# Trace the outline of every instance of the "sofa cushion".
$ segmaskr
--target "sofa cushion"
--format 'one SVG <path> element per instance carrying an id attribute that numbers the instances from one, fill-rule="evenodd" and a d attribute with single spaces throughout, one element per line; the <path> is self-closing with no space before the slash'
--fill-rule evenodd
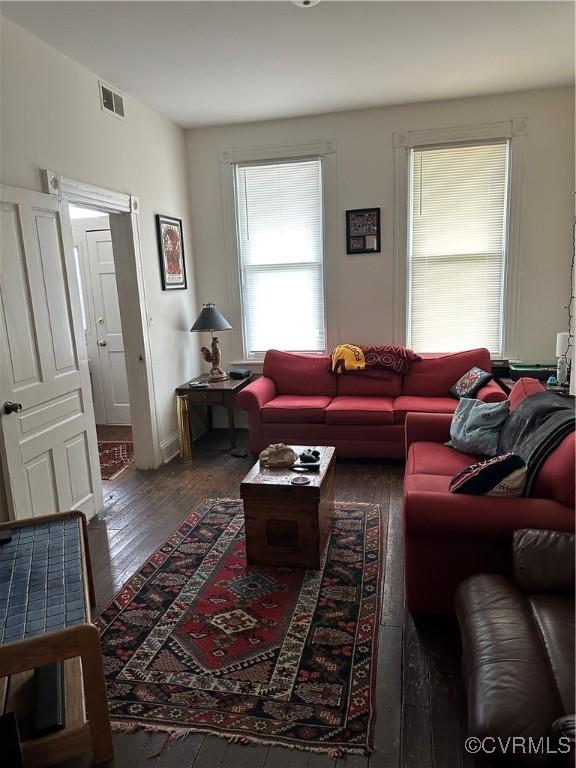
<path id="1" fill-rule="evenodd" d="M 393 424 L 394 420 L 393 406 L 394 400 L 390 397 L 384 397 L 338 396 L 333 399 L 326 409 L 325 414 L 325 423 L 330 424 L 368 426 L 379 426 Z"/>
<path id="2" fill-rule="evenodd" d="M 278 395 L 312 395 L 335 396 L 337 387 L 337 376 L 330 371 L 330 357 L 325 355 L 309 355 L 270 350 L 266 353 L 263 368 L 263 375 L 274 380 Z"/>
<path id="3" fill-rule="evenodd" d="M 553 452 L 546 458 L 535 479 L 530 495 L 537 498 L 552 498 L 572 508 L 575 504 L 576 472 L 576 433 L 571 433 L 565 437 Z"/>
<path id="4" fill-rule="evenodd" d="M 280 395 L 266 403 L 262 408 L 262 422 L 324 423 L 324 415 L 326 406 L 330 403 L 331 398 L 326 396 Z"/>
<path id="5" fill-rule="evenodd" d="M 418 442 L 411 445 L 408 452 L 405 473 L 409 475 L 416 474 L 441 476 L 446 478 L 445 486 L 447 491 L 452 477 L 477 460 L 477 456 L 457 451 L 441 443 L 429 442 Z"/>
<path id="6" fill-rule="evenodd" d="M 448 354 L 421 354 L 421 360 L 413 363 L 410 370 L 403 380 L 403 395 L 448 396 L 450 388 L 468 371 L 475 366 L 489 372 L 491 368 L 490 355 L 488 349 L 480 348 L 471 350 Z"/>
<path id="7" fill-rule="evenodd" d="M 486 551 L 483 557 L 491 559 L 490 548 L 504 537 L 506 541 L 505 563 L 511 564 L 510 547 L 513 532 L 520 528 L 545 528 L 574 531 L 574 516 L 571 510 L 553 500 L 543 499 L 472 496 L 460 496 L 449 492 L 450 477 L 431 474 L 410 474 L 405 476 L 404 489 L 404 514 L 406 535 L 438 541 L 447 536 L 461 541 L 473 537 Z M 442 549 L 450 551 L 449 542 L 443 542 Z M 491 541 L 481 543 L 480 536 L 487 536 Z M 467 575 L 472 575 L 466 567 Z"/>
<path id="8" fill-rule="evenodd" d="M 354 373 L 342 374 L 338 376 L 337 383 L 337 394 L 340 396 L 367 396 L 394 397 L 402 394 L 402 377 L 398 374 L 389 371 L 379 370 L 377 371 L 359 371 Z"/>
<path id="9" fill-rule="evenodd" d="M 575 705 L 574 685 L 575 671 L 574 637 L 575 633 L 574 604 L 573 599 L 557 595 L 539 594 L 528 597 L 534 619 L 547 654 L 551 670 L 562 701 L 565 714 L 574 713 Z"/>
<path id="10" fill-rule="evenodd" d="M 406 417 L 406 413 L 411 412 L 438 413 L 452 414 L 455 410 L 459 401 L 452 397 L 440 397 L 418 396 L 401 395 L 394 400 L 394 418 L 396 423 L 404 423 Z"/>

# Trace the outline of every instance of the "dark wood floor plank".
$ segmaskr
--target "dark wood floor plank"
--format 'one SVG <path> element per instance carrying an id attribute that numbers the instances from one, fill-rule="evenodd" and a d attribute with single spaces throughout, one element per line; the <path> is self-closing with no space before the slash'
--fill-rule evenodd
<path id="1" fill-rule="evenodd" d="M 402 648 L 402 627 L 381 626 L 379 633 L 379 642 L 375 705 L 377 713 L 374 736 L 374 750 L 370 758 L 370 768 L 397 768 L 400 764 L 401 708 L 401 691 L 402 681 L 401 670 Z"/>
<path id="2" fill-rule="evenodd" d="M 132 429 L 131 425 L 96 425 L 97 437 L 99 441 L 133 441 Z"/>
<path id="3" fill-rule="evenodd" d="M 308 765 L 310 757 L 310 753 L 300 750 L 293 749 L 288 756 L 288 760 L 286 764 L 286 768 L 308 768 Z"/>
<path id="4" fill-rule="evenodd" d="M 336 763 L 335 759 L 330 757 L 324 753 L 309 753 L 309 758 L 307 768 L 335 768 Z"/>
<path id="5" fill-rule="evenodd" d="M 192 768 L 196 763 L 196 758 L 203 745 L 206 738 L 205 734 L 199 732 L 177 739 L 168 741 L 166 745 L 166 749 L 160 751 L 155 759 L 154 768 Z M 147 763 L 141 760 L 140 765 L 145 766 Z"/>
<path id="6" fill-rule="evenodd" d="M 403 710 L 402 753 L 402 768 L 433 768 L 430 721 L 430 712 L 428 708 L 408 705 L 404 705 Z"/>
<path id="7" fill-rule="evenodd" d="M 268 752 L 264 766 L 264 768 L 287 768 L 292 750 L 287 748 L 271 746 Z M 304 768 L 307 765 L 304 763 Z"/>
<path id="8" fill-rule="evenodd" d="M 429 653 L 422 639 L 410 613 L 406 611 L 405 616 L 403 648 L 403 701 L 405 705 L 426 707 L 430 707 Z"/>
<path id="9" fill-rule="evenodd" d="M 383 600 L 381 618 L 381 623 L 387 625 L 401 627 L 404 620 L 404 571 L 403 567 L 404 533 L 401 503 L 391 501 L 389 508 L 388 530 L 385 569 L 385 578 L 383 588 Z"/>
<path id="10" fill-rule="evenodd" d="M 150 734 L 141 729 L 136 732 L 129 734 L 118 733 L 114 734 L 114 759 L 109 765 L 115 768 L 136 768 L 143 754 L 150 739 Z"/>
<path id="11" fill-rule="evenodd" d="M 263 768 L 269 751 L 269 746 L 261 745 L 245 745 L 233 743 L 229 743 L 221 763 L 221 768 Z"/>
<path id="12" fill-rule="evenodd" d="M 428 657 L 430 698 L 430 711 L 434 768 L 456 768 L 463 765 L 462 749 L 464 742 L 460 694 L 461 678 L 459 661 L 460 651 L 456 622 L 444 619 L 419 621 L 419 634 Z"/>
<path id="13" fill-rule="evenodd" d="M 336 761 L 336 768 L 369 768 L 370 760 L 370 755 L 350 754 Z"/>
<path id="14" fill-rule="evenodd" d="M 146 764 L 151 768 L 157 768 L 160 759 L 167 749 L 169 742 L 169 734 L 162 732 L 150 732 L 144 748 L 139 758 L 138 762 Z"/>
<path id="15" fill-rule="evenodd" d="M 212 735 L 206 735 L 202 744 L 195 757 L 193 768 L 219 768 L 228 747 L 228 741 L 224 738 Z"/>

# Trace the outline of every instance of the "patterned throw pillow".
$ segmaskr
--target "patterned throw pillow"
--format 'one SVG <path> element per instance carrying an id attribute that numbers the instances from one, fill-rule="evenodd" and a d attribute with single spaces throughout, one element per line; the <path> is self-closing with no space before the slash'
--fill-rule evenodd
<path id="1" fill-rule="evenodd" d="M 450 440 L 448 444 L 457 450 L 469 453 L 487 456 L 496 456 L 498 452 L 498 447 L 501 429 L 509 414 L 509 400 L 493 403 L 487 403 L 471 398 L 462 398 L 459 402 L 452 419 L 450 430 Z"/>
<path id="2" fill-rule="evenodd" d="M 487 372 L 482 369 L 477 367 L 473 367 L 458 380 L 449 391 L 453 396 L 459 399 L 465 397 L 473 397 L 486 383 L 492 379 L 492 374 Z"/>
<path id="3" fill-rule="evenodd" d="M 522 495 L 526 480 L 527 468 L 522 458 L 512 453 L 508 453 L 468 466 L 450 480 L 450 492 L 464 494 L 517 497 Z"/>

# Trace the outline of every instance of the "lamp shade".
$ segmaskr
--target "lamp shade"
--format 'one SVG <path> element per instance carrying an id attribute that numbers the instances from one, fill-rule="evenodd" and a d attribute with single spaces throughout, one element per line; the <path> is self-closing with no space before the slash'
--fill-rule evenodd
<path id="1" fill-rule="evenodd" d="M 212 303 L 205 303 L 198 317 L 190 330 L 191 332 L 231 330 L 233 328 L 216 306 Z"/>
<path id="2" fill-rule="evenodd" d="M 569 332 L 558 332 L 556 338 L 556 357 L 563 357 L 567 354 L 569 345 Z"/>

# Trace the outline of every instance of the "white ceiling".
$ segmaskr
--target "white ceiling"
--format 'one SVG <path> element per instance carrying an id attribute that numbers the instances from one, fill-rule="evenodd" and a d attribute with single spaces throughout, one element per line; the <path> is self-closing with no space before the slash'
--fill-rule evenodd
<path id="1" fill-rule="evenodd" d="M 568 2 L 325 2 L 303 10 L 284 0 L 276 2 L 213 2 L 3 2 L 2 13 L 128 94 L 140 99 L 184 127 L 233 123 L 552 86 L 574 83 L 574 3 Z"/>

